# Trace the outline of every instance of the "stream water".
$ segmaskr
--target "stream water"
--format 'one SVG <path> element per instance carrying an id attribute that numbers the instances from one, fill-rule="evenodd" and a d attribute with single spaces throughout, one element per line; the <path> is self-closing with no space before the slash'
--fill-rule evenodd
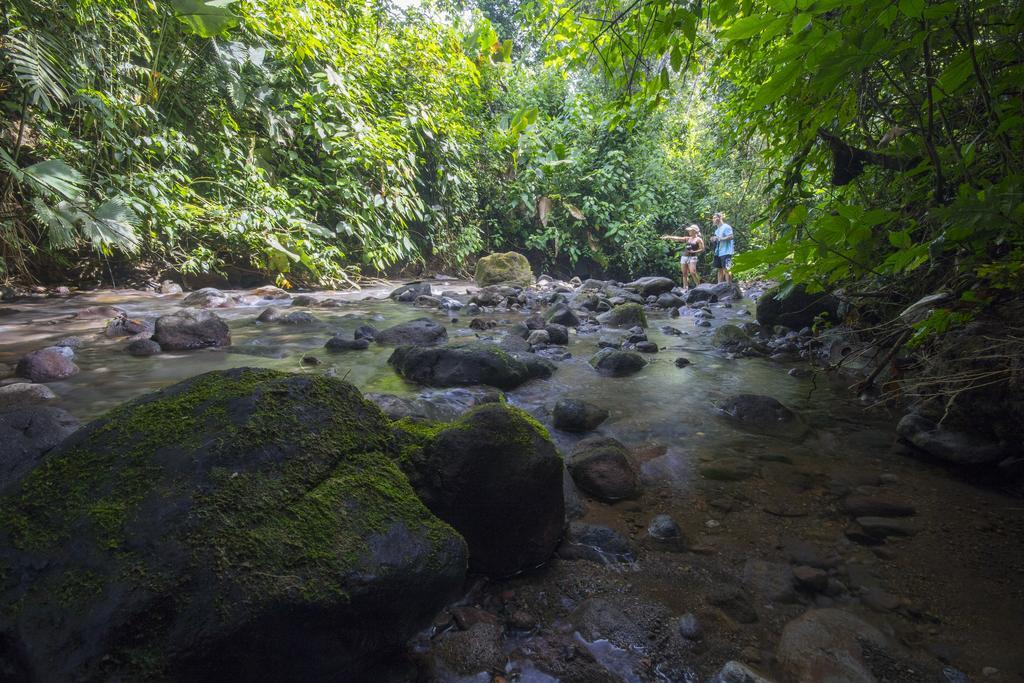
<path id="1" fill-rule="evenodd" d="M 790 376 L 787 366 L 760 359 L 732 359 L 712 347 L 711 336 L 718 324 L 743 321 L 753 305 L 746 301 L 731 308 L 715 307 L 712 328 L 697 328 L 695 318 L 650 315 L 649 338 L 661 348 L 644 370 L 625 379 L 602 377 L 587 364 L 601 335 L 571 335 L 567 357 L 550 379 L 531 381 L 506 395 L 551 428 L 551 407 L 559 397 L 581 398 L 610 410 L 598 432 L 617 438 L 632 449 L 645 487 L 641 499 L 612 506 L 588 500 L 583 521 L 607 525 L 635 544 L 639 559 L 630 566 L 561 561 L 530 575 L 488 584 L 469 597 L 486 609 L 502 596 L 537 619 L 538 630 L 509 649 L 508 680 L 555 680 L 543 670 L 542 644 L 532 642 L 592 597 L 611 597 L 623 614 L 697 615 L 705 637 L 672 646 L 683 650 L 666 654 L 665 643 L 629 642 L 629 637 L 584 640 L 576 625 L 564 627 L 620 680 L 701 680 L 733 658 L 771 673 L 781 628 L 810 607 L 842 607 L 856 612 L 897 642 L 917 668 L 889 680 L 929 680 L 945 666 L 952 666 L 977 680 L 1024 681 L 1024 507 L 1020 502 L 966 483 L 945 470 L 919 460 L 894 442 L 894 416 L 862 407 L 847 386 L 852 380 L 819 375 Z M 50 383 L 58 405 L 85 422 L 130 399 L 202 372 L 246 365 L 309 373 L 335 372 L 365 391 L 413 396 L 424 390 L 399 378 L 386 362 L 392 349 L 374 344 L 366 351 L 331 353 L 322 347 L 329 336 L 367 324 L 380 328 L 418 317 L 431 317 L 447 325 L 451 341 L 493 334 L 469 330 L 469 320 L 388 300 L 389 285 L 356 292 L 319 292 L 314 295 L 337 305 L 308 308 L 319 322 L 300 326 L 255 322 L 261 308 L 278 302 L 248 297 L 245 304 L 216 310 L 231 326 L 232 348 L 131 357 L 124 350 L 126 341 L 104 337 L 105 319 L 75 317 L 87 307 L 120 306 L 132 318 L 151 318 L 180 309 L 182 296 L 123 290 L 100 291 L 63 298 L 24 299 L 0 306 L 0 363 L 12 366 L 25 353 L 73 335 L 84 340 L 73 359 L 82 371 L 68 379 Z M 838 560 L 829 572 L 843 587 L 833 595 L 799 596 L 793 601 L 753 592 L 758 621 L 744 625 L 715 607 L 714 591 L 724 583 L 751 583 L 751 559 L 781 565 L 797 564 L 798 546 Z M 918 533 L 877 546 L 862 546 L 846 537 L 850 521 L 840 507 L 846 494 L 880 492 L 913 504 Z M 812 430 L 801 442 L 790 442 L 741 431 L 718 415 L 714 404 L 740 391 L 771 395 L 803 416 Z M 659 513 L 673 516 L 689 541 L 689 552 L 666 551 L 646 543 L 646 524 Z M 753 465 L 754 475 L 740 481 L 719 481 L 700 476 L 699 465 L 724 457 L 742 457 Z M 495 337 L 523 314 L 507 311 L 478 316 L 499 322 Z M 558 447 L 567 454 L 579 437 L 552 429 Z M 464 292 L 472 283 L 444 282 L 443 289 Z M 452 676 L 451 680 L 492 680 L 486 676 Z M 693 363 L 679 369 L 672 362 L 682 355 Z M 320 365 L 303 364 L 306 355 L 319 357 Z M 682 334 L 664 334 L 662 325 L 671 325 Z M 649 627 L 639 641 L 666 626 Z"/>

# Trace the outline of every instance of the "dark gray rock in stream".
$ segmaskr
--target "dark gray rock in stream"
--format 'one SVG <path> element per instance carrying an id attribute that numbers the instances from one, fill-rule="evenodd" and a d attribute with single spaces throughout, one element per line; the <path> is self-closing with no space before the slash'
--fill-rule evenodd
<path id="1" fill-rule="evenodd" d="M 44 455 L 77 429 L 80 423 L 76 418 L 62 409 L 41 405 L 28 405 L 0 412 L 0 493 L 2 493 L 35 467 Z"/>
<path id="2" fill-rule="evenodd" d="M 432 512 L 455 528 L 466 540 L 469 547 L 471 567 L 476 571 L 494 576 L 506 576 L 542 564 L 550 558 L 562 534 L 565 514 L 562 477 L 563 463 L 546 430 L 524 412 L 502 403 L 487 403 L 471 410 L 450 425 L 432 433 L 409 423 L 397 422 L 394 427 L 407 440 L 401 465 L 422 500 Z"/>
<path id="3" fill-rule="evenodd" d="M 545 321 L 549 323 L 565 326 L 567 328 L 571 327 L 575 328 L 580 326 L 580 318 L 565 304 L 559 304 L 550 308 L 545 314 Z"/>
<path id="4" fill-rule="evenodd" d="M 597 316 L 597 319 L 601 324 L 614 327 L 631 327 L 636 326 L 647 327 L 647 319 L 642 305 L 634 303 L 627 303 L 615 307 L 611 310 Z"/>
<path id="5" fill-rule="evenodd" d="M 158 354 L 162 351 L 159 344 L 151 339 L 137 339 L 130 342 L 126 347 L 126 352 L 130 355 L 137 357 L 146 357 Z"/>
<path id="6" fill-rule="evenodd" d="M 554 427 L 563 431 L 574 432 L 586 432 L 594 429 L 608 418 L 609 412 L 605 409 L 582 400 L 569 398 L 562 398 L 556 402 L 552 414 Z"/>
<path id="7" fill-rule="evenodd" d="M 659 296 L 655 304 L 657 307 L 667 309 L 677 309 L 680 307 L 685 305 L 685 300 L 671 293 L 664 293 Z"/>
<path id="8" fill-rule="evenodd" d="M 636 561 L 636 554 L 627 539 L 607 526 L 576 521 L 569 523 L 568 529 L 557 551 L 559 558 L 566 560 L 584 560 L 602 564 L 625 563 Z"/>
<path id="9" fill-rule="evenodd" d="M 650 537 L 657 540 L 671 540 L 680 538 L 683 535 L 681 529 L 672 517 L 666 514 L 662 514 L 655 517 L 650 521 L 647 528 L 647 532 Z"/>
<path id="10" fill-rule="evenodd" d="M 823 316 L 834 324 L 839 322 L 838 309 L 840 301 L 827 292 L 808 293 L 804 285 L 798 285 L 790 291 L 788 296 L 782 299 L 776 298 L 780 291 L 780 287 L 774 287 L 766 291 L 757 299 L 756 310 L 756 320 L 763 326 L 771 327 L 780 325 L 788 328 L 797 329 L 812 325 L 818 316 Z"/>
<path id="11" fill-rule="evenodd" d="M 404 378 L 417 383 L 436 387 L 465 386 L 483 384 L 504 389 L 511 389 L 532 379 L 550 377 L 555 368 L 553 363 L 534 354 L 504 350 L 496 345 L 483 341 L 439 347 L 399 346 L 387 361 Z"/>
<path id="12" fill-rule="evenodd" d="M 636 353 L 610 348 L 601 348 L 589 361 L 590 365 L 603 374 L 615 377 L 620 377 L 633 374 L 643 369 L 648 363 L 643 357 Z"/>
<path id="13" fill-rule="evenodd" d="M 258 322 L 269 323 L 274 323 L 288 325 L 308 325 L 318 322 L 316 318 L 310 313 L 306 311 L 289 311 L 287 312 L 276 306 L 267 306 L 256 319 Z"/>
<path id="14" fill-rule="evenodd" d="M 909 413 L 901 419 L 896 428 L 898 435 L 913 446 L 938 459 L 958 465 L 973 466 L 993 464 L 1010 454 L 1005 446 L 976 435 L 949 430 L 924 416 L 914 413 Z"/>
<path id="15" fill-rule="evenodd" d="M 726 417 L 741 427 L 762 434 L 799 441 L 810 430 L 801 417 L 772 397 L 753 394 L 738 394 L 728 398 L 716 407 Z"/>
<path id="16" fill-rule="evenodd" d="M 193 309 L 184 309 L 174 314 L 162 316 L 157 319 L 154 334 L 152 339 L 158 343 L 164 351 L 191 350 L 210 347 L 215 348 L 229 346 L 231 342 L 231 336 L 227 324 L 213 312 Z"/>
<path id="17" fill-rule="evenodd" d="M 413 301 L 420 296 L 432 296 L 431 283 L 416 281 L 403 285 L 391 291 L 389 295 L 389 299 L 400 301 Z"/>
<path id="18" fill-rule="evenodd" d="M 356 350 L 364 350 L 370 347 L 370 339 L 365 338 L 349 339 L 339 336 L 334 336 L 327 341 L 324 346 L 327 350 L 337 352 Z"/>
<path id="19" fill-rule="evenodd" d="M 555 323 L 548 323 L 544 328 L 548 335 L 549 339 L 549 343 L 556 345 L 568 345 L 569 341 L 569 334 L 567 326 Z"/>
<path id="20" fill-rule="evenodd" d="M 640 278 L 623 286 L 625 289 L 633 291 L 645 297 L 650 296 L 657 296 L 671 291 L 675 286 L 674 281 L 666 277 L 654 276 L 650 276 Z"/>
<path id="21" fill-rule="evenodd" d="M 45 402 L 56 399 L 57 395 L 46 385 L 29 382 L 19 382 L 0 386 L 0 412 L 11 410 Z"/>
<path id="22" fill-rule="evenodd" d="M 366 325 L 361 325 L 356 328 L 353 334 L 354 339 L 358 340 L 361 339 L 366 339 L 373 341 L 380 332 L 372 326 Z"/>
<path id="23" fill-rule="evenodd" d="M 74 353 L 72 349 L 65 347 L 46 347 L 27 354 L 20 359 L 15 370 L 17 376 L 25 378 L 35 382 L 49 382 L 67 378 L 78 373 L 79 369 L 72 359 Z"/>
<path id="24" fill-rule="evenodd" d="M 6 570 L 0 581 L 0 599 L 11 608 L 0 612 L 3 662 L 14 680 L 141 680 L 155 677 L 183 680 L 361 680 L 366 668 L 401 651 L 407 639 L 426 625 L 463 585 L 467 560 L 466 543 L 421 503 L 389 454 L 393 444 L 388 420 L 350 384 L 324 377 L 238 368 L 203 374 L 115 409 L 72 435 L 0 501 L 0 561 Z"/>
<path id="25" fill-rule="evenodd" d="M 710 288 L 704 285 L 689 289 L 683 296 L 685 302 L 689 306 L 702 302 L 717 302 L 718 296 Z"/>
<path id="26" fill-rule="evenodd" d="M 615 439 L 607 437 L 590 437 L 579 442 L 574 448 L 568 460 L 567 467 L 578 487 L 585 492 L 605 502 L 614 502 L 639 496 L 640 492 L 639 478 L 633 465 L 628 451 L 623 444 Z"/>
<path id="27" fill-rule="evenodd" d="M 437 344 L 447 340 L 448 334 L 444 326 L 428 318 L 418 318 L 413 320 L 401 323 L 378 332 L 374 338 L 377 343 L 391 345 L 419 345 L 423 346 Z"/>

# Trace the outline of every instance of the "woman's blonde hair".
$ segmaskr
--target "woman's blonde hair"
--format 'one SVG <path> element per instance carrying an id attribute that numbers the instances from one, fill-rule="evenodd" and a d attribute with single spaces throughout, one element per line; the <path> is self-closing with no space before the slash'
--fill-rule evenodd
<path id="1" fill-rule="evenodd" d="M 699 226 L 695 224 L 692 224 L 686 228 L 687 232 L 692 234 L 693 233 L 700 234 L 700 230 Z"/>

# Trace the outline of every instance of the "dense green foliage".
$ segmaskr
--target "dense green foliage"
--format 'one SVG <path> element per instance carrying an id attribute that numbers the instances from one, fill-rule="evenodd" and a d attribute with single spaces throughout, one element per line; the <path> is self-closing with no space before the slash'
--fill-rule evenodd
<path id="1" fill-rule="evenodd" d="M 945 286 L 962 300 L 924 325 L 939 328 L 970 316 L 961 309 L 1020 285 L 1023 253 L 1021 3 L 833 0 L 800 1 L 548 0 L 436 4 L 405 11 L 384 0 L 165 1 L 77 0 L 69 3 L 17 0 L 4 9 L 2 106 L 9 121 L 0 136 L 3 265 L 7 277 L 53 274 L 54 266 L 132 264 L 147 272 L 257 274 L 312 284 L 339 284 L 359 274 L 418 263 L 467 272 L 467 260 L 489 249 L 524 249 L 540 270 L 625 275 L 674 269 L 671 248 L 656 237 L 695 221 L 708 231 L 711 211 L 722 210 L 738 231 L 739 269 L 823 287 L 869 280 L 868 289 L 913 282 L 904 298 Z"/>

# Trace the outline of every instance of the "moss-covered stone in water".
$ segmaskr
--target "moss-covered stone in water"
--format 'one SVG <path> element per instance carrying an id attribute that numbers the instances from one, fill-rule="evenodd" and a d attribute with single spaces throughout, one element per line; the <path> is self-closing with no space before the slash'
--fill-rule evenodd
<path id="1" fill-rule="evenodd" d="M 15 607 L 0 617 L 0 628 L 33 645 L 30 667 L 36 678 L 161 676 L 186 664 L 179 658 L 202 658 L 205 646 L 219 651 L 217 669 L 228 676 L 252 657 L 234 649 L 234 638 L 295 638 L 300 651 L 331 641 L 333 655 L 307 650 L 303 656 L 323 658 L 324 666 L 352 666 L 367 655 L 365 648 L 393 646 L 417 629 L 460 583 L 466 564 L 465 543 L 451 528 L 428 511 L 391 458 L 393 441 L 388 420 L 351 385 L 333 379 L 244 368 L 202 375 L 117 409 L 82 430 L 46 459 L 0 506 L 0 566 L 4 567 L 2 599 Z M 286 654 L 270 647 L 262 663 L 270 674 Z M 362 615 L 372 610 L 373 625 Z"/>
<path id="2" fill-rule="evenodd" d="M 476 282 L 480 287 L 503 283 L 517 284 L 524 287 L 533 284 L 534 280 L 532 271 L 528 260 L 521 254 L 514 252 L 507 252 L 494 254 L 481 258 L 477 263 L 475 277 Z"/>

